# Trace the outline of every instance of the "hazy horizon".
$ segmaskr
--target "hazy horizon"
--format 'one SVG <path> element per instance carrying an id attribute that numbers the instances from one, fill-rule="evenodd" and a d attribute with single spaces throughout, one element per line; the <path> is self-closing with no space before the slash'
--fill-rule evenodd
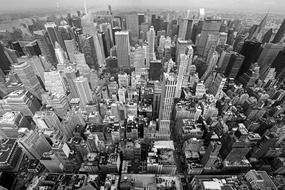
<path id="1" fill-rule="evenodd" d="M 90 0 L 86 0 L 88 7 L 106 7 L 106 10 L 109 3 L 114 8 L 119 7 L 148 8 L 178 8 L 182 8 L 187 9 L 203 7 L 205 8 L 222 9 L 250 10 L 279 11 L 285 11 L 285 0 L 102 0 L 98 1 Z M 83 0 L 0 0 L 2 1 L 0 9 L 2 11 L 13 11 L 24 10 L 47 9 L 54 9 L 56 10 L 58 2 L 59 2 L 60 9 L 71 8 L 83 9 Z"/>

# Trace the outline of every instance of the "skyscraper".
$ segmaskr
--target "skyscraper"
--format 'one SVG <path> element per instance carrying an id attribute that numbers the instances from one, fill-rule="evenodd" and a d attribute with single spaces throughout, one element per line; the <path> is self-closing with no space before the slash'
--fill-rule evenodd
<path id="1" fill-rule="evenodd" d="M 211 85 L 209 90 L 211 94 L 212 94 L 217 98 L 219 98 L 225 84 L 226 80 L 226 79 L 223 74 L 219 73 L 217 74 L 216 74 L 215 78 Z"/>
<path id="2" fill-rule="evenodd" d="M 219 36 L 219 32 L 221 24 L 221 20 L 207 19 L 206 19 L 203 24 L 202 29 L 200 36 L 199 42 L 197 44 L 197 53 L 204 56 L 205 55 L 204 51 L 205 51 L 206 44 L 208 39 L 208 35 L 210 35 L 210 34 L 215 36 Z"/>
<path id="3" fill-rule="evenodd" d="M 129 31 L 131 38 L 132 43 L 137 41 L 139 36 L 139 24 L 138 15 L 136 14 L 129 14 L 131 15 L 126 15 L 126 20 L 127 30 Z"/>
<path id="4" fill-rule="evenodd" d="M 45 92 L 33 69 L 27 62 L 22 62 L 24 63 L 21 63 L 13 65 L 14 69 L 21 81 L 24 85 L 27 90 L 28 90 L 35 96 L 39 99 L 41 100 L 41 94 Z"/>
<path id="5" fill-rule="evenodd" d="M 81 105 L 84 106 L 89 103 L 92 102 L 93 98 L 92 97 L 92 92 L 89 86 L 89 84 L 87 78 L 85 78 L 81 76 L 82 77 L 79 77 L 75 79 L 74 80 L 75 85 L 80 99 Z"/>
<path id="6" fill-rule="evenodd" d="M 273 69 L 274 67 L 276 72 L 276 76 L 277 76 L 282 72 L 285 67 L 284 64 L 285 54 L 285 50 L 282 50 L 281 52 L 280 50 L 278 54 L 272 63 L 271 66 Z"/>
<path id="7" fill-rule="evenodd" d="M 62 48 L 66 51 L 65 45 L 63 39 L 58 30 L 58 28 L 56 24 L 52 22 L 49 22 L 45 24 L 45 27 L 48 34 L 50 40 L 52 44 L 53 48 L 55 48 L 55 42 L 58 42 Z"/>
<path id="8" fill-rule="evenodd" d="M 46 89 L 46 90 L 59 95 L 66 95 L 66 90 L 67 90 L 63 79 L 61 75 L 58 71 L 48 71 L 50 72 L 45 72 L 44 75 L 45 81 L 44 81 Z"/>
<path id="9" fill-rule="evenodd" d="M 149 79 L 153 81 L 157 80 L 158 82 L 160 79 L 160 78 L 162 71 L 162 65 L 161 60 L 152 60 L 154 61 L 150 61 Z"/>
<path id="10" fill-rule="evenodd" d="M 34 36 L 36 39 L 38 43 L 39 47 L 41 51 L 41 54 L 45 57 L 48 62 L 55 66 L 57 62 L 55 54 L 54 49 L 46 31 L 42 30 L 38 31 L 34 31 Z"/>
<path id="11" fill-rule="evenodd" d="M 69 59 L 71 62 L 75 62 L 75 53 L 78 51 L 76 45 L 76 41 L 73 39 L 69 39 L 71 40 L 64 40 L 64 41 L 68 55 Z"/>
<path id="12" fill-rule="evenodd" d="M 58 64 L 60 64 L 65 65 L 67 62 L 67 55 L 66 53 L 57 41 L 55 43 L 55 52 Z"/>
<path id="13" fill-rule="evenodd" d="M 5 55 L 4 47 L 2 43 L 0 43 L 0 67 L 4 73 L 5 72 L 10 71 L 11 62 L 9 60 L 6 54 Z"/>
<path id="14" fill-rule="evenodd" d="M 185 40 L 191 40 L 192 33 L 193 27 L 193 25 L 198 21 L 187 18 L 184 18 L 186 19 L 183 19 L 181 25 L 179 27 L 178 39 Z"/>
<path id="15" fill-rule="evenodd" d="M 33 41 L 27 44 L 25 47 L 26 50 L 29 55 L 32 56 L 37 55 L 35 56 L 41 55 L 41 51 L 36 40 L 34 41 Z"/>
<path id="16" fill-rule="evenodd" d="M 128 68 L 130 67 L 129 55 L 130 49 L 129 37 L 129 33 L 130 32 L 126 31 L 115 32 L 115 37 L 117 46 L 117 50 L 118 66 L 121 68 L 125 67 Z"/>
<path id="17" fill-rule="evenodd" d="M 260 42 L 252 41 L 245 41 L 245 42 L 240 52 L 240 54 L 241 54 L 245 57 L 241 67 L 238 74 L 238 77 L 242 75 L 243 73 L 247 72 L 251 65 L 251 64 L 256 62 L 261 51 L 261 44 Z"/>
<path id="18" fill-rule="evenodd" d="M 189 56 L 188 56 L 185 54 L 180 54 L 180 60 L 179 58 L 180 62 L 178 71 L 177 82 L 177 86 L 175 94 L 175 98 L 180 98 L 181 94 L 181 92 L 184 76 L 186 74 L 188 66 L 189 60 Z"/>
<path id="19" fill-rule="evenodd" d="M 235 52 L 231 52 L 229 61 L 227 65 L 225 65 L 225 69 L 224 74 L 226 77 L 232 78 L 236 78 L 237 75 L 244 60 L 244 56 Z"/>
<path id="20" fill-rule="evenodd" d="M 91 68 L 96 69 L 98 69 L 98 64 L 96 52 L 95 47 L 94 41 L 92 36 L 88 35 L 81 35 L 80 38 L 80 45 L 82 52 L 83 53 L 84 53 L 87 65 Z"/>
<path id="21" fill-rule="evenodd" d="M 284 36 L 285 32 L 285 19 L 284 19 L 280 27 L 273 40 L 272 39 L 272 43 L 279 43 Z"/>
<path id="22" fill-rule="evenodd" d="M 42 157 L 42 156 L 44 152 L 48 152 L 51 148 L 51 146 L 46 139 L 43 134 L 41 134 L 32 130 L 25 130 L 22 137 L 18 139 L 18 143 L 20 147 L 21 147 L 23 151 L 29 158 L 34 159 L 32 158 L 39 159 Z"/>
<path id="23" fill-rule="evenodd" d="M 173 73 L 164 73 L 164 76 L 162 86 L 161 100 L 160 104 L 159 115 L 159 133 L 165 134 L 166 135 L 170 135 L 169 132 L 170 123 L 172 108 L 174 100 L 176 90 L 177 86 L 177 78 L 175 74 Z"/>
<path id="24" fill-rule="evenodd" d="M 155 33 L 154 28 L 152 25 L 147 33 L 148 46 L 147 59 L 148 59 L 147 62 L 148 63 L 151 61 L 156 59 L 155 56 L 154 50 L 155 42 Z"/>
<path id="25" fill-rule="evenodd" d="M 101 24 L 100 25 L 100 31 L 104 33 L 104 39 L 106 47 L 107 54 L 106 55 L 106 56 L 110 55 L 110 50 L 113 46 L 114 45 L 111 25 L 108 23 L 103 23 Z"/>
<path id="26" fill-rule="evenodd" d="M 78 98 L 79 97 L 74 83 L 74 79 L 76 79 L 76 70 L 71 67 L 67 67 L 66 69 L 65 67 L 64 73 L 64 77 L 66 80 L 67 84 L 67 88 L 68 88 L 70 92 L 72 97 L 74 98 Z"/>
<path id="27" fill-rule="evenodd" d="M 187 49 L 191 44 L 192 46 L 192 42 L 190 41 L 182 40 L 178 39 L 177 41 L 176 52 L 176 62 L 179 64 L 180 63 L 179 58 L 180 58 L 180 54 L 185 54 L 187 50 Z"/>

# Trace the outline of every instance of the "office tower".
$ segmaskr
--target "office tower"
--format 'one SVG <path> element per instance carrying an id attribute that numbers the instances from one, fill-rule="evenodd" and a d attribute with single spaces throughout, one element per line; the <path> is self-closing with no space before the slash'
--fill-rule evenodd
<path id="1" fill-rule="evenodd" d="M 29 116 L 29 117 L 33 116 L 36 111 L 40 109 L 41 105 L 41 104 L 38 99 L 34 96 L 28 91 L 24 90 L 18 90 L 9 94 L 5 97 L 1 103 L 2 108 L 7 112 L 8 111 L 17 111 L 22 112 L 24 116 Z"/>
<path id="2" fill-rule="evenodd" d="M 131 39 L 132 44 L 133 43 L 137 41 L 139 36 L 139 25 L 138 16 L 137 14 L 133 14 L 131 15 L 126 15 L 126 22 L 127 30 L 129 31 Z"/>
<path id="3" fill-rule="evenodd" d="M 86 60 L 84 54 L 80 53 L 76 53 L 78 54 L 75 54 L 75 61 L 77 65 L 77 67 L 76 67 L 79 71 L 80 75 L 85 77 L 89 79 L 90 77 L 90 69 L 86 62 Z"/>
<path id="4" fill-rule="evenodd" d="M 202 81 L 206 80 L 206 79 L 209 75 L 215 68 L 219 57 L 219 55 L 215 50 L 209 59 L 208 66 L 204 74 L 201 78 L 201 80 L 204 80 Z"/>
<path id="5" fill-rule="evenodd" d="M 145 22 L 145 18 L 143 17 L 145 17 L 144 13 L 138 13 L 138 25 L 140 25 Z"/>
<path id="6" fill-rule="evenodd" d="M 152 60 L 154 61 L 150 61 L 149 79 L 153 81 L 157 80 L 158 81 L 159 81 L 161 76 L 162 70 L 162 64 L 161 60 Z"/>
<path id="7" fill-rule="evenodd" d="M 221 67 L 224 68 L 225 68 L 224 73 L 225 76 L 229 78 L 236 78 L 237 75 L 244 60 L 244 56 L 235 52 L 231 52 L 229 61 L 227 65 Z"/>
<path id="8" fill-rule="evenodd" d="M 50 40 L 47 32 L 43 30 L 39 30 L 41 31 L 34 31 L 34 36 L 37 41 L 38 44 L 41 51 L 41 54 L 45 57 L 48 62 L 55 66 L 57 62 L 55 54 L 54 49 Z"/>
<path id="9" fill-rule="evenodd" d="M 269 43 L 272 37 L 273 33 L 273 29 L 272 28 L 270 29 L 263 35 L 262 39 L 261 43 L 262 41 L 262 44 Z"/>
<path id="10" fill-rule="evenodd" d="M 12 49 L 16 50 L 17 53 L 19 57 L 22 56 L 26 55 L 25 54 L 23 51 L 23 50 L 19 42 L 20 41 L 14 41 L 16 42 L 12 42 Z"/>
<path id="11" fill-rule="evenodd" d="M 61 131 L 61 123 L 58 117 L 55 113 L 54 111 L 37 111 L 33 117 L 33 121 L 34 121 L 38 129 L 43 130 L 49 129 L 47 130 Z"/>
<path id="12" fill-rule="evenodd" d="M 48 34 L 50 40 L 53 47 L 53 48 L 57 48 L 55 46 L 55 42 L 58 42 L 62 48 L 63 48 L 65 52 L 66 50 L 66 48 L 62 37 L 59 31 L 58 32 L 58 28 L 55 23 L 51 22 L 49 22 L 45 24 L 45 27 Z"/>
<path id="13" fill-rule="evenodd" d="M 279 52 L 274 60 L 271 65 L 272 68 L 275 68 L 276 74 L 277 77 L 284 69 L 284 62 L 285 54 L 285 50 L 281 50 L 283 51 L 279 51 Z"/>
<path id="14" fill-rule="evenodd" d="M 35 96 L 39 99 L 41 100 L 41 96 L 43 92 L 44 94 L 44 90 L 32 67 L 26 62 L 22 62 L 24 63 L 21 63 L 13 65 L 14 69 L 21 81 L 24 85 L 27 90 L 28 90 Z"/>
<path id="15" fill-rule="evenodd" d="M 66 81 L 67 87 L 68 89 L 71 94 L 72 98 L 77 98 L 79 97 L 74 83 L 74 79 L 76 78 L 77 73 L 75 69 L 71 67 L 68 67 L 64 69 L 64 77 Z"/>
<path id="16" fill-rule="evenodd" d="M 217 64 L 218 68 L 222 69 L 221 70 L 221 72 L 225 72 L 225 70 L 228 64 L 230 59 L 231 53 L 232 52 L 223 50 L 220 55 L 220 56 L 219 60 Z"/>
<path id="17" fill-rule="evenodd" d="M 198 98 L 202 98 L 206 93 L 205 85 L 204 85 L 203 81 L 199 82 L 198 82 L 196 86 L 195 92 L 195 96 Z"/>
<path id="18" fill-rule="evenodd" d="M 285 19 L 284 19 L 274 38 L 272 41 L 272 43 L 279 43 L 282 39 L 284 37 L 285 31 Z"/>
<path id="19" fill-rule="evenodd" d="M 200 56 L 201 55 L 205 56 L 205 48 L 208 40 L 208 36 L 211 35 L 215 36 L 219 36 L 219 32 L 221 24 L 221 20 L 206 19 L 203 24 L 202 29 L 200 36 L 199 42 L 197 44 L 197 52 Z"/>
<path id="20" fill-rule="evenodd" d="M 164 73 L 162 87 L 161 99 L 159 113 L 159 133 L 164 133 L 165 131 L 166 135 L 167 135 L 169 131 L 171 115 L 172 110 L 172 106 L 174 101 L 175 94 L 177 86 L 177 79 L 174 73 Z"/>
<path id="21" fill-rule="evenodd" d="M 40 162 L 49 172 L 56 173 L 62 173 L 63 171 L 63 166 L 62 164 L 56 156 L 53 151 L 48 151 L 50 152 L 44 152 L 40 160 Z"/>
<path id="22" fill-rule="evenodd" d="M 224 32 L 223 32 L 219 34 L 219 38 L 218 45 L 222 45 L 223 46 L 227 44 L 228 34 Z"/>
<path id="23" fill-rule="evenodd" d="M 227 33 L 227 37 L 226 44 L 231 45 L 233 45 L 235 36 L 235 30 L 232 28 L 230 28 Z"/>
<path id="24" fill-rule="evenodd" d="M 36 56 L 28 57 L 24 56 L 19 58 L 18 57 L 18 61 L 19 63 L 26 62 L 27 62 L 28 65 L 30 65 L 33 71 L 37 76 L 36 76 L 40 81 L 41 84 L 44 80 L 44 73 L 46 65 L 44 65 L 44 63 L 40 57 Z M 43 83 L 42 86 L 44 86 Z"/>
<path id="25" fill-rule="evenodd" d="M 107 45 L 105 34 L 104 32 L 98 32 L 98 36 L 99 34 L 100 36 L 99 40 L 100 44 L 105 56 L 107 57 L 109 54 L 108 50 L 110 50 L 108 45 L 108 48 Z"/>
<path id="26" fill-rule="evenodd" d="M 122 31 L 120 32 L 116 32 L 115 34 L 115 38 L 117 46 L 117 52 L 118 64 L 119 68 L 129 68 L 130 66 L 129 55 L 130 49 L 129 36 L 129 32 L 127 31 Z"/>
<path id="27" fill-rule="evenodd" d="M 64 26 L 59 26 L 58 29 L 58 31 L 63 40 L 63 41 L 68 40 L 74 39 L 75 38 L 73 30 L 69 25 L 62 25 Z"/>
<path id="28" fill-rule="evenodd" d="M 58 64 L 65 65 L 67 64 L 67 57 L 66 53 L 62 48 L 58 42 L 55 42 L 55 52 Z"/>
<path id="29" fill-rule="evenodd" d="M 107 57 L 105 61 L 106 63 L 106 68 L 108 68 L 108 70 L 112 73 L 116 73 L 118 70 L 118 61 L 117 57 L 109 56 L 111 57 Z"/>
<path id="30" fill-rule="evenodd" d="M 148 59 L 147 62 L 148 63 L 149 63 L 149 61 L 155 60 L 155 58 L 156 60 L 154 51 L 155 41 L 155 31 L 153 26 L 152 25 L 147 33 L 148 46 L 147 59 Z M 148 65 L 149 65 L 149 64 L 146 64 Z"/>
<path id="31" fill-rule="evenodd" d="M 187 50 L 188 47 L 192 45 L 192 42 L 190 41 L 182 40 L 178 39 L 176 49 L 176 62 L 179 63 L 180 54 L 185 54 Z"/>
<path id="32" fill-rule="evenodd" d="M 9 172 L 13 171 L 22 161 L 23 156 L 22 152 L 17 143 L 17 139 L 12 138 L 10 139 L 2 139 L 1 142 L 0 153 L 1 151 L 1 163 L 0 168 L 3 173 Z M 14 181 L 13 177 L 8 175 L 9 177 L 7 181 L 2 181 L 6 178 L 3 178 L 3 174 L 1 176 L 1 183 L 7 185 L 7 183 L 11 185 L 10 187 L 12 187 L 12 185 L 10 181 L 10 179 L 12 179 L 11 181 Z M 2 190 L 2 186 L 0 186 L 1 188 Z"/>
<path id="33" fill-rule="evenodd" d="M 64 40 L 64 41 L 68 55 L 69 59 L 71 62 L 75 62 L 75 55 L 78 51 L 76 46 L 76 42 L 75 39 L 72 39 L 68 40 Z"/>
<path id="34" fill-rule="evenodd" d="M 0 135 L 1 139 L 14 138 L 18 138 L 19 133 L 18 132 L 19 129 L 22 128 L 30 128 L 30 122 L 26 119 L 28 118 L 24 117 L 22 113 L 17 111 L 14 111 L 10 112 L 6 112 L 0 119 Z"/>
<path id="35" fill-rule="evenodd" d="M 215 48 L 218 44 L 219 39 L 219 35 L 215 35 L 209 34 L 207 38 L 206 44 L 204 48 L 203 57 L 205 57 L 205 58 L 209 56 L 209 51 L 210 53 L 211 48 Z"/>
<path id="36" fill-rule="evenodd" d="M 36 40 L 34 41 L 33 41 L 29 43 L 26 45 L 25 46 L 26 52 L 27 52 L 29 56 L 36 56 L 34 55 L 38 56 L 41 55 L 41 51 L 38 44 Z"/>
<path id="37" fill-rule="evenodd" d="M 105 45 L 107 46 L 105 46 L 107 54 L 105 54 L 106 56 L 110 55 L 110 49 L 113 47 L 114 43 L 112 32 L 112 28 L 110 24 L 108 23 L 103 23 L 101 24 L 100 25 L 100 31 L 104 33 L 104 37 Z"/>
<path id="38" fill-rule="evenodd" d="M 61 75 L 58 71 L 50 71 L 48 72 L 44 72 L 44 76 L 45 82 L 44 80 L 46 90 L 59 95 L 66 95 L 66 90 L 67 90 L 63 79 Z"/>
<path id="39" fill-rule="evenodd" d="M 180 27 L 179 28 L 178 39 L 185 40 L 191 40 L 192 32 L 194 24 L 198 21 L 196 20 L 194 20 L 186 18 L 182 20 L 182 23 Z"/>
<path id="40" fill-rule="evenodd" d="M 4 45 L 1 43 L 0 44 L 0 64 L 1 62 L 0 67 L 2 70 L 2 71 L 6 73 L 6 72 L 10 71 L 11 62 L 9 60 L 6 54 L 5 53 Z"/>
<path id="41" fill-rule="evenodd" d="M 98 69 L 98 61 L 97 59 L 95 47 L 93 37 L 89 35 L 80 35 L 80 45 L 82 52 L 83 53 L 84 53 L 87 65 L 92 69 Z"/>
<path id="42" fill-rule="evenodd" d="M 85 78 L 81 76 L 82 77 L 79 77 L 74 80 L 75 86 L 77 90 L 80 100 L 81 105 L 86 106 L 86 104 L 91 103 L 93 100 L 92 96 L 92 92 L 89 86 L 89 84 L 87 78 Z"/>
<path id="43" fill-rule="evenodd" d="M 223 74 L 219 73 L 217 74 L 216 74 L 215 78 L 212 83 L 209 89 L 210 93 L 214 95 L 216 98 L 220 97 L 221 94 L 223 90 L 224 84 L 225 86 L 226 79 Z"/>
<path id="44" fill-rule="evenodd" d="M 115 41 L 115 33 L 118 32 L 122 31 L 121 27 L 113 27 L 112 31 L 112 35 L 114 46 L 116 44 Z"/>
<path id="45" fill-rule="evenodd" d="M 260 53 L 261 48 L 261 44 L 260 42 L 252 41 L 245 41 L 245 42 L 240 52 L 240 54 L 241 54 L 245 57 L 241 67 L 238 74 L 238 77 L 242 75 L 243 73 L 247 72 L 251 65 L 251 64 L 256 62 Z"/>
<path id="46" fill-rule="evenodd" d="M 211 141 L 206 150 L 205 154 L 202 159 L 201 162 L 204 166 L 205 168 L 209 168 L 213 167 L 218 158 L 218 155 L 221 148 L 222 147 L 221 142 L 218 141 L 218 142 Z"/>
<path id="47" fill-rule="evenodd" d="M 129 77 L 127 73 L 122 73 L 124 74 L 118 74 L 118 84 L 120 88 L 123 87 L 128 87 L 129 85 Z"/>
<path id="48" fill-rule="evenodd" d="M 54 93 L 45 93 L 47 94 L 43 94 L 43 100 L 46 104 L 48 108 L 49 107 L 53 108 L 53 109 L 58 116 L 62 119 L 66 117 L 68 112 L 70 109 L 69 101 L 67 97 L 68 96 L 63 95 L 59 95 Z"/>
<path id="49" fill-rule="evenodd" d="M 23 133 L 21 138 L 18 139 L 18 143 L 21 148 L 26 155 L 31 159 L 35 158 L 36 159 L 40 159 L 42 156 L 44 152 L 46 152 L 50 151 L 51 147 L 51 146 L 44 136 L 44 135 L 38 132 L 34 132 L 36 131 L 25 129 L 27 130 L 20 131 Z"/>
<path id="50" fill-rule="evenodd" d="M 123 103 L 126 103 L 126 89 L 124 88 L 119 88 L 118 93 L 119 101 Z"/>
<path id="51" fill-rule="evenodd" d="M 267 43 L 264 47 L 257 61 L 260 67 L 260 74 L 262 74 L 266 72 L 271 65 L 278 54 L 284 47 L 284 45 L 283 44 L 279 44 Z"/>
<path id="52" fill-rule="evenodd" d="M 181 94 L 182 85 L 184 77 L 184 76 L 186 73 L 188 66 L 189 61 L 189 57 L 185 54 L 180 54 L 180 60 L 179 58 L 180 62 L 178 72 L 177 80 L 177 84 L 175 85 L 177 85 L 175 94 L 175 98 L 180 98 Z"/>

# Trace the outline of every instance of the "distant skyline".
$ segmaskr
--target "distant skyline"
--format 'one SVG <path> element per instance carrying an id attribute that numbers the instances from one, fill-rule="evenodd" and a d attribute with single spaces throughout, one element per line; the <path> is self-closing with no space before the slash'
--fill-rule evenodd
<path id="1" fill-rule="evenodd" d="M 108 4 L 112 5 L 115 9 L 117 7 L 150 8 L 180 8 L 189 9 L 201 7 L 208 8 L 219 9 L 217 8 L 226 9 L 249 10 L 280 11 L 285 11 L 285 0 L 86 0 L 88 7 L 106 7 L 106 10 Z M 61 9 L 68 8 L 72 8 L 83 9 L 83 0 L 1 0 L 0 10 L 6 11 L 10 11 L 38 9 L 55 9 L 56 11 L 58 1 Z"/>

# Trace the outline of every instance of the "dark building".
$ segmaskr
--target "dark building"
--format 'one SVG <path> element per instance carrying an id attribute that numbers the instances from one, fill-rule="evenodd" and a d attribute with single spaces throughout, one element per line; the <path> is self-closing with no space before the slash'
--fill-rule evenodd
<path id="1" fill-rule="evenodd" d="M 54 49 L 55 47 L 55 42 L 58 42 L 62 48 L 66 51 L 66 49 L 63 38 L 62 37 L 56 24 L 51 22 L 52 23 L 47 23 L 45 26 L 47 32 L 51 42 L 53 46 Z"/>
<path id="2" fill-rule="evenodd" d="M 280 27 L 273 40 L 272 39 L 272 43 L 279 43 L 283 37 L 285 33 L 285 19 L 284 19 Z"/>
<path id="3" fill-rule="evenodd" d="M 104 54 L 105 56 L 109 56 L 109 52 L 107 46 L 106 36 L 104 32 L 99 32 L 97 33 L 101 34 L 103 46 Z"/>
<path id="4" fill-rule="evenodd" d="M 98 68 L 98 64 L 97 59 L 95 47 L 93 37 L 89 35 L 85 34 L 86 35 L 80 35 L 80 45 L 82 52 L 83 53 L 84 53 L 87 65 L 91 68 L 96 69 Z"/>
<path id="5" fill-rule="evenodd" d="M 237 75 L 244 60 L 244 56 L 235 52 L 233 53 L 232 53 L 230 57 L 229 62 L 225 70 L 224 76 L 225 75 L 227 77 L 232 78 L 236 78 Z"/>
<path id="6" fill-rule="evenodd" d="M 161 60 L 153 60 L 155 61 L 150 61 L 150 68 L 149 75 L 149 79 L 155 81 L 153 80 L 158 80 L 158 81 L 160 80 L 160 76 L 162 71 L 162 65 Z"/>
<path id="7" fill-rule="evenodd" d="M 25 46 L 26 52 L 27 52 L 29 56 L 37 56 L 41 55 L 41 51 L 39 46 L 36 40 L 34 41 L 33 41 L 29 43 Z"/>
<path id="8" fill-rule="evenodd" d="M 21 46 L 19 42 L 17 41 L 13 42 L 12 41 L 11 47 L 12 45 L 12 49 L 16 50 L 17 53 L 19 57 L 22 56 L 24 56 L 25 55 Z"/>
<path id="9" fill-rule="evenodd" d="M 81 19 L 78 17 L 73 17 L 72 20 L 72 26 L 76 27 L 77 28 L 81 28 L 82 30 Z"/>
<path id="10" fill-rule="evenodd" d="M 118 72 L 118 59 L 115 57 L 110 57 L 110 56 L 105 59 L 106 64 L 106 68 L 108 69 L 111 74 L 114 74 Z"/>
<path id="11" fill-rule="evenodd" d="M 4 71 L 2 72 L 6 72 L 10 70 L 11 63 L 5 53 L 4 46 L 1 42 L 0 44 L 0 68 Z"/>
<path id="12" fill-rule="evenodd" d="M 273 32 L 272 28 L 268 30 L 264 35 L 262 41 L 263 45 L 265 43 L 269 43 L 270 40 L 272 36 Z"/>
<path id="13" fill-rule="evenodd" d="M 284 63 L 285 59 L 285 51 L 283 50 L 281 51 L 280 51 L 274 60 L 271 66 L 273 68 L 275 68 L 276 74 L 277 77 L 282 71 L 285 67 Z"/>
<path id="14" fill-rule="evenodd" d="M 142 13 L 140 14 L 138 14 L 138 22 L 140 26 L 143 22 L 144 24 L 144 14 Z"/>
<path id="15" fill-rule="evenodd" d="M 232 45 L 234 42 L 234 30 L 235 29 L 231 28 L 228 30 L 228 34 L 227 41 L 226 43 L 230 45 Z"/>
<path id="16" fill-rule="evenodd" d="M 245 41 L 245 42 L 240 52 L 240 54 L 241 54 L 245 57 L 243 62 L 241 66 L 237 76 L 241 76 L 243 73 L 247 72 L 251 65 L 251 64 L 256 62 L 261 52 L 262 48 L 261 49 L 261 44 L 260 42 L 252 41 Z"/>
<path id="17" fill-rule="evenodd" d="M 112 32 L 113 39 L 115 39 L 115 32 L 121 31 L 122 30 L 121 27 L 113 27 Z M 113 40 L 115 46 L 115 41 L 117 40 Z"/>
<path id="18" fill-rule="evenodd" d="M 42 30 L 38 31 L 34 31 L 34 36 L 37 41 L 39 47 L 41 51 L 41 54 L 45 57 L 47 61 L 54 65 L 56 65 L 57 61 L 53 47 L 51 42 L 46 31 Z"/>
<path id="19" fill-rule="evenodd" d="M 194 20 L 188 20 L 186 31 L 185 40 L 191 40 L 192 33 L 194 22 Z"/>

